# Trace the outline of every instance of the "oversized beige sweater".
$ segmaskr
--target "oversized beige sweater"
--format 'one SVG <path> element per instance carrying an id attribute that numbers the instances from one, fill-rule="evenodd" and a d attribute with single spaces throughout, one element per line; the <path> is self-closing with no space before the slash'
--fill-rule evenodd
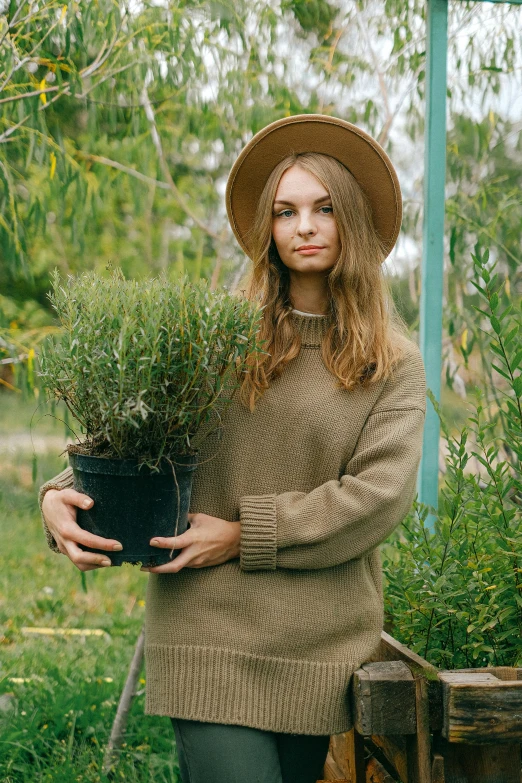
<path id="1" fill-rule="evenodd" d="M 199 466 L 194 476 L 190 510 L 241 523 L 240 557 L 218 566 L 182 569 L 178 574 L 149 574 L 146 601 L 146 713 L 228 724 L 244 725 L 279 732 L 316 735 L 340 733 L 352 727 L 347 688 L 353 671 L 370 656 L 379 643 L 383 619 L 381 568 L 378 547 L 406 515 L 414 498 L 423 431 L 426 386 L 424 368 L 418 346 L 404 338 L 405 354 L 393 375 L 369 389 L 340 390 L 320 358 L 320 342 L 328 324 L 328 316 L 312 318 L 294 311 L 290 315 L 302 337 L 302 349 L 258 402 L 253 414 L 234 399 L 225 416 L 221 440 L 215 432 L 200 446 L 201 461 L 218 451 L 218 456 Z M 73 486 L 70 468 L 41 487 L 40 499 L 49 487 Z M 48 545 L 59 550 L 47 529 Z"/>

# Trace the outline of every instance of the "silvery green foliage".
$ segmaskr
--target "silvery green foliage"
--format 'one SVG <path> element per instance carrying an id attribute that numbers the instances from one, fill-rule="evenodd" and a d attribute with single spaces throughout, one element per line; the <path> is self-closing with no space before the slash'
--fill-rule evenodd
<path id="1" fill-rule="evenodd" d="M 205 428 L 205 436 L 215 429 L 238 384 L 249 355 L 261 349 L 256 339 L 262 310 L 256 304 L 223 291 L 212 291 L 205 280 L 192 284 L 184 276 L 173 284 L 164 275 L 144 281 L 127 280 L 118 268 L 108 278 L 89 272 L 62 281 L 57 270 L 52 274 L 53 291 L 49 295 L 62 327 L 61 337 L 48 337 L 42 347 L 40 357 L 42 385 L 53 398 L 62 400 L 81 426 L 84 437 L 82 446 L 89 454 L 153 461 L 165 456 L 195 453 L 193 438 Z"/>
<path id="2" fill-rule="evenodd" d="M 305 112 L 334 114 L 361 126 L 387 148 L 407 189 L 403 230 L 416 241 L 420 240 L 426 51 L 426 0 L 359 0 L 350 3 L 331 0 L 144 0 L 134 3 L 12 0 L 0 18 L 0 248 L 6 271 L 29 278 L 49 263 L 48 244 L 57 243 L 73 268 L 85 268 L 111 253 L 137 266 L 176 262 L 210 275 L 218 257 L 224 280 L 233 279 L 244 258 L 233 248 L 221 195 L 228 172 L 243 144 L 264 125 L 283 116 Z M 473 144 L 460 144 L 460 133 L 449 135 L 448 185 L 455 210 L 448 228 L 455 229 L 454 241 L 461 244 L 474 227 L 475 191 L 493 187 L 490 161 L 481 157 L 482 123 L 493 113 L 492 142 L 516 148 L 517 128 L 507 126 L 500 86 L 515 96 L 520 93 L 522 8 L 505 3 L 448 3 L 448 106 L 451 130 L 456 112 L 469 122 Z M 473 188 L 462 166 L 462 148 L 470 150 Z M 452 198 L 463 174 L 465 198 Z M 496 231 L 488 234 L 500 246 Z"/>
<path id="3" fill-rule="evenodd" d="M 520 299 L 515 303 L 503 288 L 502 276 L 495 272 L 496 263 L 490 263 L 488 251 L 473 256 L 475 275 L 473 283 L 482 300 L 478 312 L 482 317 L 480 329 L 489 350 L 481 353 L 493 382 L 475 390 L 473 411 L 461 433 L 454 437 L 443 419 L 441 423 L 448 450 L 446 475 L 441 491 L 435 532 L 431 533 L 425 524 L 429 508 L 417 502 L 403 524 L 396 539 L 385 546 L 383 562 L 386 579 L 386 607 L 393 635 L 435 664 L 448 668 L 500 665 L 522 666 L 522 309 Z M 468 465 L 473 458 L 481 467 L 480 472 Z M 469 348 L 463 350 L 465 360 L 469 359 Z"/>

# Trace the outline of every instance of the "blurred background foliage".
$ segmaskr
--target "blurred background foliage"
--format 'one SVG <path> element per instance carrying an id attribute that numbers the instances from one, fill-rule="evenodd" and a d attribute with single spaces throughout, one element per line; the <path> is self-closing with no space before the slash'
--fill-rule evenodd
<path id="1" fill-rule="evenodd" d="M 182 271 L 231 288 L 239 286 L 247 261 L 232 237 L 222 198 L 229 169 L 242 146 L 259 128 L 282 116 L 304 112 L 328 112 L 356 123 L 378 138 L 393 159 L 404 187 L 405 211 L 402 240 L 389 263 L 400 306 L 414 329 L 418 312 L 422 195 L 425 41 L 425 3 L 418 0 L 353 0 L 238 0 L 162 2 L 24 2 L 1 0 L 0 27 L 0 326 L 37 327 L 51 323 L 47 291 L 52 267 L 66 273 L 104 267 L 110 259 L 121 266 L 126 276 L 139 278 L 163 270 L 174 277 Z M 465 302 L 471 270 L 470 251 L 477 239 L 487 242 L 517 291 L 520 287 L 519 255 L 522 137 L 509 112 L 509 94 L 520 95 L 522 8 L 461 1 L 449 3 L 448 266 L 446 306 L 447 334 L 460 337 L 465 326 Z"/>

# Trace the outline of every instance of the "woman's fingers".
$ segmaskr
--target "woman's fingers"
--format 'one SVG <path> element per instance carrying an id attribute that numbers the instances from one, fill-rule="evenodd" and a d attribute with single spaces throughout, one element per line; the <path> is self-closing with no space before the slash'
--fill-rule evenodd
<path id="1" fill-rule="evenodd" d="M 75 523 L 69 523 L 62 533 L 64 539 L 86 546 L 93 548 L 101 549 L 105 551 L 121 551 L 123 548 L 120 542 L 114 539 L 109 539 L 98 536 L 87 531 L 82 528 Z"/>
<path id="2" fill-rule="evenodd" d="M 60 498 L 64 503 L 82 508 L 90 508 L 93 504 L 92 498 L 71 488 L 66 488 L 60 491 Z"/>
<path id="3" fill-rule="evenodd" d="M 158 566 L 147 568 L 143 567 L 139 570 L 148 572 L 161 574 L 164 573 L 176 573 L 184 567 L 192 563 L 195 558 L 195 554 L 190 548 L 186 548 L 168 563 Z"/>
<path id="4" fill-rule="evenodd" d="M 48 501 L 44 507 L 42 503 L 42 510 L 49 528 L 54 537 L 61 552 L 66 555 L 81 570 L 87 570 L 112 565 L 110 559 L 105 555 L 98 553 L 85 552 L 80 545 L 105 551 L 121 551 L 123 547 L 116 539 L 109 539 L 90 533 L 79 526 L 76 521 L 76 507 L 86 508 L 93 506 L 93 501 L 90 497 L 71 488 L 61 490 L 49 490 L 44 499 L 49 495 Z"/>
<path id="5" fill-rule="evenodd" d="M 178 536 L 172 537 L 155 537 L 150 541 L 150 545 L 166 549 L 181 549 L 188 546 L 194 542 L 194 534 L 193 530 L 189 528 L 188 530 Z"/>
<path id="6" fill-rule="evenodd" d="M 71 488 L 67 488 L 61 491 L 59 499 L 66 507 L 71 517 L 62 528 L 61 533 L 63 538 L 82 545 L 107 551 L 121 551 L 123 547 L 120 542 L 114 539 L 108 539 L 91 533 L 80 527 L 77 523 L 76 506 L 85 508 L 93 506 L 93 501 L 90 497 L 79 492 Z"/>
<path id="7" fill-rule="evenodd" d="M 94 553 L 86 552 L 80 549 L 74 541 L 65 539 L 63 541 L 63 546 L 66 551 L 65 553 L 69 558 L 79 569 L 83 571 L 101 567 L 108 567 L 112 565 L 111 561 L 106 556 Z"/>
<path id="8" fill-rule="evenodd" d="M 239 523 L 232 523 L 223 519 L 200 513 L 189 514 L 190 528 L 179 536 L 173 537 L 156 537 L 150 540 L 151 545 L 159 548 L 182 551 L 173 560 L 161 566 L 141 569 L 153 573 L 175 573 L 184 567 L 199 568 L 221 564 L 231 559 L 239 556 L 239 538 L 240 530 Z"/>
<path id="9" fill-rule="evenodd" d="M 193 529 L 189 528 L 184 533 L 174 537 L 154 537 L 150 542 L 151 546 L 172 550 L 182 550 L 179 554 L 168 563 L 158 566 L 148 568 L 143 567 L 139 570 L 155 573 L 175 573 L 192 561 L 194 555 L 189 546 L 195 543 L 194 533 Z"/>

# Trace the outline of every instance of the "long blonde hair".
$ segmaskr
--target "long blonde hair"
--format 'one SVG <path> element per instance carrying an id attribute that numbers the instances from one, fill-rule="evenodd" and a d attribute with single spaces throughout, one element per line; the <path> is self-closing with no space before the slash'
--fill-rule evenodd
<path id="1" fill-rule="evenodd" d="M 259 337 L 264 341 L 264 353 L 253 356 L 239 390 L 239 400 L 253 412 L 257 400 L 299 352 L 302 341 L 289 316 L 293 307 L 289 297 L 290 277 L 288 269 L 281 260 L 272 236 L 273 204 L 282 173 L 296 164 L 313 174 L 330 193 L 342 251 L 327 277 L 331 323 L 322 340 L 321 353 L 324 364 L 336 379 L 338 387 L 351 391 L 358 385 L 369 386 L 387 377 L 402 354 L 399 336 L 407 336 L 407 328 L 396 309 L 382 268 L 385 252 L 373 225 L 370 206 L 357 181 L 344 165 L 331 156 L 317 153 L 300 153 L 287 156 L 271 172 L 259 200 L 255 219 L 246 240 L 252 249 L 253 264 L 246 284 L 246 298 L 259 302 L 264 308 Z"/>

